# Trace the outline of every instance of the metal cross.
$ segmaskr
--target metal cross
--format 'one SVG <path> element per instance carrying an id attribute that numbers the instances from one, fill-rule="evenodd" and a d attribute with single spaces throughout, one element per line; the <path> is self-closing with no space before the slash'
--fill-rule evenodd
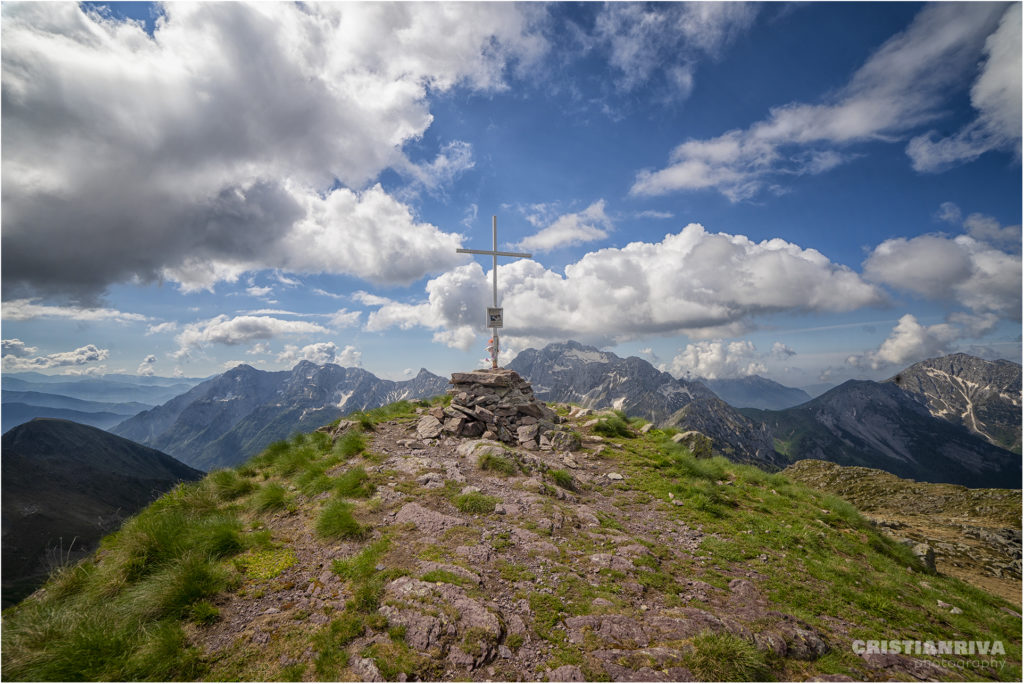
<path id="1" fill-rule="evenodd" d="M 492 275 L 493 279 L 493 307 L 497 312 L 497 318 L 490 316 L 488 322 L 492 332 L 492 340 L 490 344 L 492 369 L 498 369 L 497 361 L 499 350 L 499 342 L 498 329 L 503 324 L 501 311 L 498 307 L 497 268 L 497 260 L 498 256 L 518 258 L 532 258 L 532 254 L 498 251 L 496 217 L 492 215 L 492 227 L 493 249 L 489 251 L 457 248 L 457 253 L 461 253 L 485 255 L 491 255 L 493 259 Z"/>

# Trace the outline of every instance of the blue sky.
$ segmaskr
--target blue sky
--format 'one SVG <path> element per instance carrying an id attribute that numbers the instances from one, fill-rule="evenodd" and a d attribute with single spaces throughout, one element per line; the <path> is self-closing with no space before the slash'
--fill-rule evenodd
<path id="1" fill-rule="evenodd" d="M 287 369 L 301 359 L 360 366 L 397 380 L 424 367 L 441 374 L 478 366 L 485 353 L 490 258 L 456 255 L 455 248 L 489 248 L 491 215 L 497 215 L 501 247 L 535 255 L 499 266 L 506 353 L 573 338 L 625 355 L 637 354 L 678 376 L 733 377 L 755 372 L 794 386 L 888 376 L 912 362 L 954 351 L 1019 360 L 1021 352 L 1021 3 L 837 3 L 288 4 L 3 4 L 3 370 L 205 376 L 242 362 L 264 369 Z"/>

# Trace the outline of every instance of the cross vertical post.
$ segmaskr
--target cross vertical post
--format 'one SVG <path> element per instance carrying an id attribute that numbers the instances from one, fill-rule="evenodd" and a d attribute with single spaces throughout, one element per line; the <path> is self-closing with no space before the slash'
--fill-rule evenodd
<path id="1" fill-rule="evenodd" d="M 497 312 L 497 318 L 488 316 L 492 334 L 491 347 L 491 369 L 498 369 L 499 338 L 498 329 L 503 326 L 503 319 L 501 311 L 498 306 L 498 293 L 497 278 L 498 256 L 503 256 L 515 258 L 532 258 L 532 254 L 526 253 L 504 252 L 498 251 L 496 216 L 492 216 L 492 250 L 475 250 L 458 248 L 455 252 L 460 253 L 487 255 L 492 256 L 492 267 L 493 311 Z"/>

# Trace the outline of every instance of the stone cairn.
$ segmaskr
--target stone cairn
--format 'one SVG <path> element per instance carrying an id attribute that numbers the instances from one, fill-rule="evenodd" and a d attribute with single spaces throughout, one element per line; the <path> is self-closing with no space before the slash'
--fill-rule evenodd
<path id="1" fill-rule="evenodd" d="M 435 407 L 421 418 L 417 426 L 417 434 L 422 439 L 433 439 L 445 434 L 466 438 L 491 439 L 533 450 L 573 451 L 580 448 L 579 435 L 559 426 L 561 419 L 556 413 L 534 397 L 531 385 L 513 370 L 496 369 L 451 374 L 451 405 L 445 408 Z"/>

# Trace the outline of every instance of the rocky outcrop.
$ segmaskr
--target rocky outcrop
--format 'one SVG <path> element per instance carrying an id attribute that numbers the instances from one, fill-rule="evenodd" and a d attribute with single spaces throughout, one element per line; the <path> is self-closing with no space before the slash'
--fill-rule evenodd
<path id="1" fill-rule="evenodd" d="M 711 458 L 712 454 L 712 442 L 707 436 L 693 430 L 678 433 L 671 438 L 671 442 L 682 444 L 687 447 L 696 458 Z"/>
<path id="2" fill-rule="evenodd" d="M 560 419 L 555 412 L 534 397 L 531 385 L 513 370 L 497 369 L 451 374 L 452 402 L 447 408 L 436 407 L 420 419 L 416 429 L 420 439 L 436 438 L 443 434 L 467 438 L 481 438 L 485 440 L 495 440 L 533 450 L 573 451 L 580 447 L 579 436 L 558 426 Z"/>

